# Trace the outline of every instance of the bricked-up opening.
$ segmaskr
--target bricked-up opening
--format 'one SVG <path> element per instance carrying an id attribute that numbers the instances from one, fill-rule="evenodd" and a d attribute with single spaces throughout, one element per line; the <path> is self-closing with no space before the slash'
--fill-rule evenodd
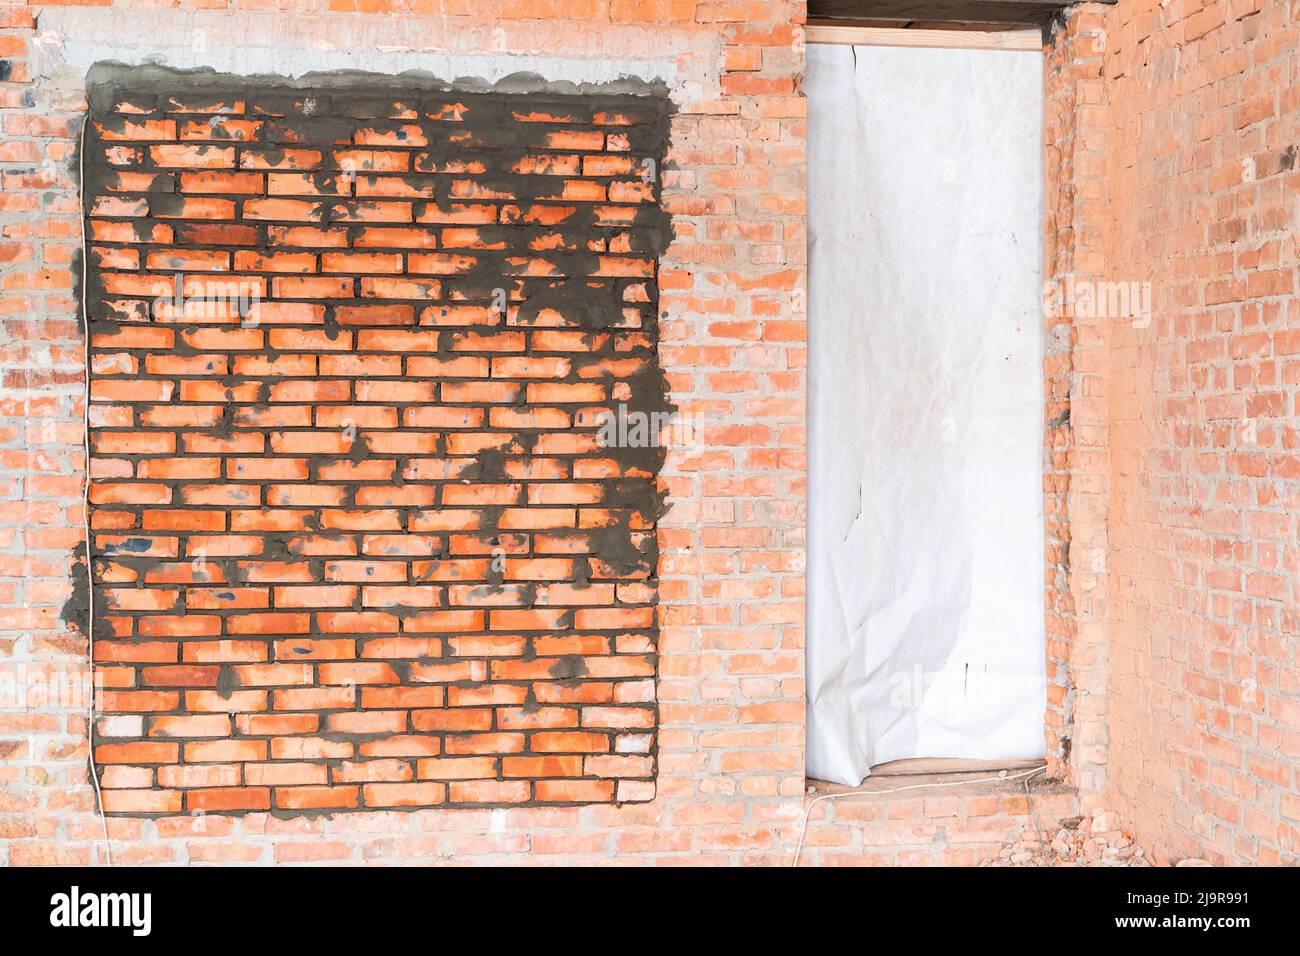
<path id="1" fill-rule="evenodd" d="M 658 449 L 602 442 L 606 418 L 666 411 L 666 388 L 657 353 L 657 259 L 669 232 L 657 185 L 668 132 L 668 101 L 660 95 L 464 92 L 409 78 L 321 77 L 299 84 L 138 68 L 94 69 L 84 150 L 90 348 L 93 655 L 105 687 L 93 745 L 107 813 L 150 814 L 646 801 L 654 795 L 656 735 Z"/>

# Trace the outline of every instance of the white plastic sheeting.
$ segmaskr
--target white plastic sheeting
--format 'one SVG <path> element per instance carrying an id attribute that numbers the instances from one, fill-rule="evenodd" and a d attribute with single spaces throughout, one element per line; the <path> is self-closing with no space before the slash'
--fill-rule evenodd
<path id="1" fill-rule="evenodd" d="M 1041 226 L 1042 59 L 1036 52 L 812 45 L 808 48 L 810 269 L 808 671 L 808 776 L 854 786 L 878 763 L 911 757 L 1032 758 L 1043 755 L 1045 699 Z"/>

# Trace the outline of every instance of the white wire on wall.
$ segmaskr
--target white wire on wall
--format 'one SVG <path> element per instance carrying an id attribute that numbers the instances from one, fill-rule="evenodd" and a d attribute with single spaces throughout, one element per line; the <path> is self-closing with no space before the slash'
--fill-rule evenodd
<path id="1" fill-rule="evenodd" d="M 96 805 L 101 824 L 106 865 L 112 866 L 112 846 L 108 831 L 100 781 L 94 758 L 94 729 L 96 698 L 94 648 L 94 614 L 92 552 L 90 514 L 91 462 L 90 427 L 90 375 L 91 367 L 90 322 L 87 297 L 89 247 L 87 243 L 85 197 L 84 193 L 86 137 L 89 117 L 87 113 L 82 122 L 78 150 L 78 187 L 80 234 L 82 247 L 80 301 L 84 335 L 85 391 L 83 401 L 83 436 L 85 479 L 83 490 L 83 516 L 87 590 L 87 631 L 90 694 L 87 715 L 88 769 L 94 792 Z"/>

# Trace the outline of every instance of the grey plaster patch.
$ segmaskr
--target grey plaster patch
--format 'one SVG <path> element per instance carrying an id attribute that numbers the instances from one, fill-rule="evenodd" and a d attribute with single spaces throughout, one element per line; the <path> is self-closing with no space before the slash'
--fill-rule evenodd
<path id="1" fill-rule="evenodd" d="M 339 15 L 300 18 L 257 12 L 149 10 L 149 29 L 141 30 L 141 11 L 121 8 L 54 8 L 41 11 L 34 40 L 36 71 L 41 77 L 84 76 L 95 63 L 108 61 L 131 65 L 155 65 L 181 69 L 209 68 L 221 73 L 298 79 L 314 74 L 357 71 L 395 76 L 409 73 L 446 78 L 450 89 L 526 92 L 539 91 L 568 93 L 636 91 L 621 86 L 659 85 L 677 103 L 716 95 L 720 58 L 715 39 L 697 33 L 654 26 L 603 24 L 600 31 L 568 30 L 561 54 L 526 45 L 539 26 L 522 22 L 491 27 L 432 17 L 410 18 Z M 644 56 L 619 56 L 614 50 L 645 51 Z"/>

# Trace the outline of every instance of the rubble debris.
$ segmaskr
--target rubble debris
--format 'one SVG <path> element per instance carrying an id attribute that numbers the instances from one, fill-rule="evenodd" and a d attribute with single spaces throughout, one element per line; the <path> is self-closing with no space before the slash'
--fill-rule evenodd
<path id="1" fill-rule="evenodd" d="M 1143 848 L 1134 843 L 1129 833 L 1120 828 L 1113 814 L 1101 813 L 1093 817 L 1074 818 L 1065 821 L 1050 838 L 1044 833 L 1046 844 L 1041 846 L 1031 827 L 1026 839 L 1004 847 L 995 859 L 986 860 L 982 865 L 999 867 L 1071 866 L 1152 866 Z"/>

